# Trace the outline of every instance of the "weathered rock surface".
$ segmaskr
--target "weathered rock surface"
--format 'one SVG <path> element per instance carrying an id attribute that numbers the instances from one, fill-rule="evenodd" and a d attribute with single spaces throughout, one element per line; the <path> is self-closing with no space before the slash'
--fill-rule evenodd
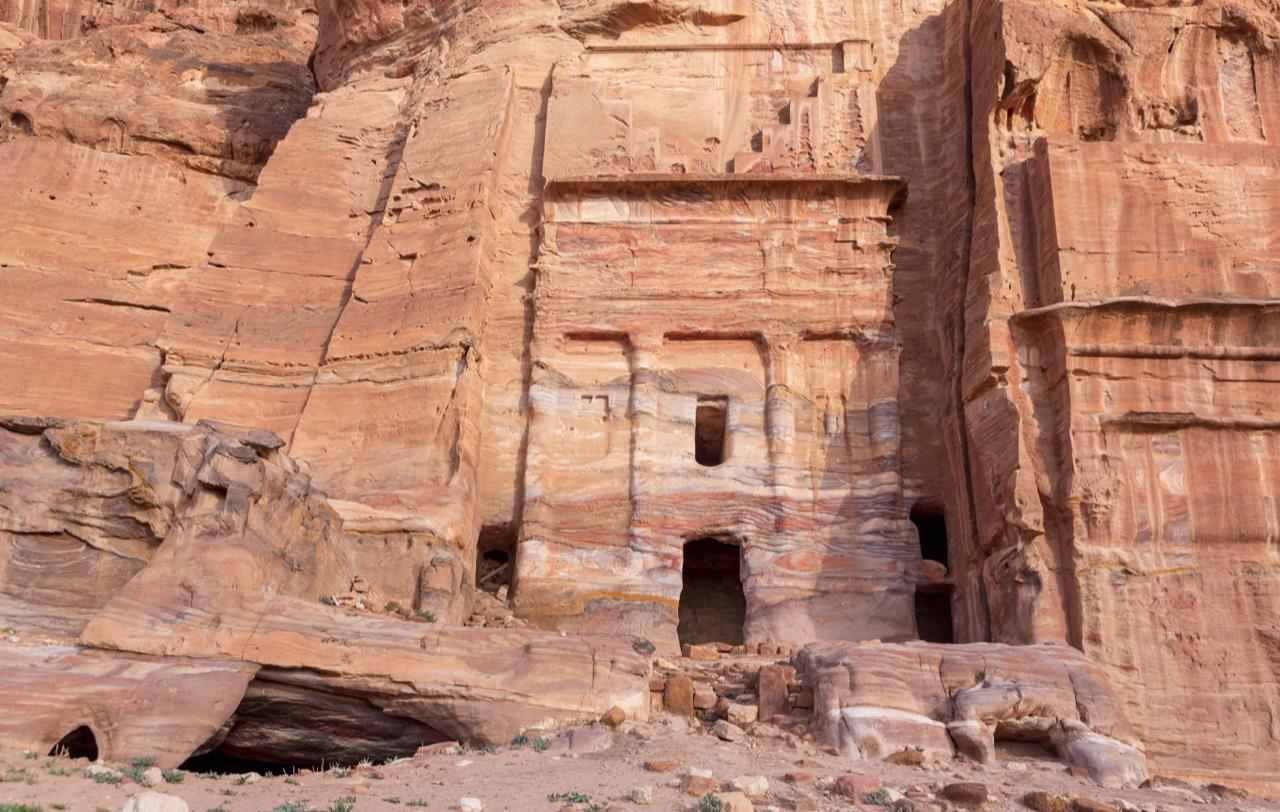
<path id="1" fill-rule="evenodd" d="M 1127 3 L 1095 6 L 1055 1 L 983 0 L 972 4 L 973 240 L 967 271 L 939 281 L 940 301 L 964 313 L 947 375 L 954 397 L 947 421 L 952 454 L 968 462 L 953 470 L 947 520 L 952 534 L 958 632 L 963 639 L 1068 643 L 1104 668 L 1135 732 L 1161 770 L 1277 783 L 1274 718 L 1280 705 L 1280 664 L 1275 643 L 1280 625 L 1280 582 L 1275 565 L 1280 523 L 1274 492 L 1280 458 L 1276 344 L 1280 173 L 1280 23 L 1275 2 Z"/>
<path id="2" fill-rule="evenodd" d="M 564 638 L 550 633 L 438 627 L 328 606 L 318 600 L 347 590 L 358 574 L 342 543 L 341 520 L 269 432 L 253 431 L 234 437 L 204 425 L 136 421 L 102 425 L 78 423 L 48 428 L 41 434 L 0 432 L 4 477 L 0 481 L 0 537 L 6 550 L 24 551 L 27 559 L 6 562 L 1 583 L 22 633 L 56 631 L 78 638 L 79 646 L 49 650 L 16 645 L 0 681 L 8 708 L 5 732 L 43 752 L 80 725 L 89 726 L 104 757 L 123 760 L 146 754 L 174 767 L 197 750 L 226 746 L 226 752 L 266 761 L 361 760 L 374 751 L 394 755 L 443 738 L 503 743 L 520 730 L 558 722 L 594 719 L 615 704 L 637 719 L 648 714 L 648 663 L 623 639 Z M 75 580 L 40 582 L 49 568 L 35 565 L 46 541 L 72 571 L 84 566 L 100 591 L 85 596 L 80 615 L 63 613 Z M 96 559 L 126 558 L 135 565 L 113 569 L 94 565 Z M 43 498 L 29 499 L 38 480 Z"/>
<path id="3" fill-rule="evenodd" d="M 11 743 L 44 755 L 80 727 L 87 727 L 93 734 L 97 757 L 109 762 L 127 763 L 136 756 L 151 756 L 164 766 L 176 766 L 216 735 L 235 709 L 258 668 L 254 664 L 225 660 L 165 660 L 100 651 L 74 646 L 26 646 L 0 643 L 5 668 L 0 668 L 0 692 L 7 710 L 0 719 L 0 736 Z M 89 753 L 72 748 L 73 756 L 82 757 Z"/>
<path id="4" fill-rule="evenodd" d="M 1063 646 L 1009 646 L 994 644 L 941 645 L 920 643 L 901 645 L 826 643 L 807 646 L 797 657 L 800 671 L 815 690 L 815 719 L 825 740 L 858 760 L 881 760 L 904 749 L 920 749 L 927 757 L 950 756 L 956 745 L 967 755 L 992 749 L 996 740 L 1036 742 L 1054 750 L 1069 763 L 1086 769 L 1094 780 L 1108 787 L 1136 787 L 1147 779 L 1146 762 L 1124 712 L 1113 697 L 1102 670 L 1076 650 Z"/>
<path id="5" fill-rule="evenodd" d="M 1276 719 L 1280 717 L 1279 418 L 1280 14 L 1274 0 L 1086 3 L 1075 0 L 681 0 L 469 0 L 457 3 L 0 0 L 0 380 L 0 414 L 14 415 L 0 436 L 0 615 L 24 639 L 43 634 L 160 667 L 174 657 L 248 663 L 258 670 L 241 711 L 219 724 L 224 747 L 258 758 L 305 750 L 313 724 L 338 724 L 343 752 L 510 729 L 538 716 L 592 720 L 616 703 L 629 715 L 649 705 L 644 656 L 691 642 L 750 646 L 881 639 L 1063 644 L 1085 653 L 1133 738 L 1057 708 L 1057 746 L 1080 764 L 1116 763 L 1110 741 L 1140 742 L 1159 771 L 1277 788 Z M 890 739 L 989 756 L 986 709 L 1004 687 L 950 684 L 969 717 L 908 703 L 875 722 Z M 541 629 L 638 635 L 646 642 L 467 630 L 478 586 Z M 1008 667 L 1057 698 L 1069 692 L 1036 646 Z M 761 687 L 761 717 L 792 710 L 775 673 Z M 905 658 L 893 690 L 917 696 L 918 668 Z M 693 713 L 693 694 L 666 685 L 678 710 Z M 1060 645 L 1049 659 L 1093 675 Z M 130 429 L 56 422 L 138 420 Z M 1099 780 L 1129 784 L 1138 773 L 1124 768 Z"/>

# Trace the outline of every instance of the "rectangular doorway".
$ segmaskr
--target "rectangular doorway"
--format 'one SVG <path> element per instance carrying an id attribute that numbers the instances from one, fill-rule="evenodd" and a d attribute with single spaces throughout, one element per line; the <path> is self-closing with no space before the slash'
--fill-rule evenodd
<path id="1" fill-rule="evenodd" d="M 744 641 L 743 627 L 745 622 L 746 601 L 741 578 L 741 549 L 738 544 L 715 538 L 701 538 L 685 543 L 683 559 L 683 583 L 678 609 L 678 637 L 681 645 L 717 642 L 740 646 Z"/>

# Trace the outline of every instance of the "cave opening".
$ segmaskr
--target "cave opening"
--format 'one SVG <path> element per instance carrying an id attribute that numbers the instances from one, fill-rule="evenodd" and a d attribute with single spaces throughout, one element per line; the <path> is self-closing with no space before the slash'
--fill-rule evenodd
<path id="1" fill-rule="evenodd" d="M 679 601 L 677 634 L 681 645 L 717 642 L 739 645 L 744 642 L 744 627 L 746 612 L 746 601 L 741 576 L 741 549 L 737 543 L 725 539 L 706 537 L 687 542 L 684 547 L 682 589 Z"/>
<path id="2" fill-rule="evenodd" d="M 496 595 L 504 586 L 510 588 L 514 567 L 514 562 L 518 538 L 518 528 L 514 523 L 508 524 L 483 526 L 480 531 L 476 549 L 475 582 L 476 588 Z"/>
<path id="3" fill-rule="evenodd" d="M 96 761 L 99 756 L 99 751 L 96 737 L 91 729 L 83 725 L 76 728 L 64 736 L 50 749 L 48 756 L 61 756 L 69 758 L 85 758 L 91 761 Z"/>
<path id="4" fill-rule="evenodd" d="M 263 775 L 278 775 L 303 769 L 320 770 L 411 757 L 421 747 L 449 739 L 432 725 L 414 718 L 397 715 L 363 697 L 285 683 L 257 677 L 249 685 L 230 722 L 181 766 L 192 772 L 232 773 L 256 772 Z"/>
<path id="5" fill-rule="evenodd" d="M 939 507 L 919 503 L 912 508 L 909 518 L 917 531 L 921 557 L 926 560 L 934 561 L 949 567 L 948 538 L 945 511 Z"/>
<path id="6" fill-rule="evenodd" d="M 699 465 L 710 467 L 717 466 L 724 462 L 727 456 L 726 449 L 728 414 L 728 398 L 720 396 L 698 396 L 696 412 L 694 439 L 695 458 Z"/>
<path id="7" fill-rule="evenodd" d="M 321 763 L 307 762 L 287 763 L 239 757 L 220 750 L 214 750 L 210 752 L 192 756 L 182 763 L 181 769 L 190 772 L 224 774 L 242 774 L 251 772 L 266 776 L 290 774 L 305 769 L 321 771 L 334 766 L 347 766 L 336 763 Z"/>

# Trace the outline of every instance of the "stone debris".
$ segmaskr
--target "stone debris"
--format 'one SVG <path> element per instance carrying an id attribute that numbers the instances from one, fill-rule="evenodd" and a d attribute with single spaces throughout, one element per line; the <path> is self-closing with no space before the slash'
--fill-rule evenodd
<path id="1" fill-rule="evenodd" d="M 730 789 L 740 792 L 753 799 L 757 799 L 764 796 L 769 791 L 769 782 L 766 776 L 758 775 L 748 775 L 734 777 L 729 783 Z"/>
<path id="2" fill-rule="evenodd" d="M 957 782 L 944 785 L 940 793 L 941 797 L 960 807 L 969 808 L 978 808 L 985 804 L 991 798 L 988 789 L 984 784 L 973 782 Z"/>
<path id="3" fill-rule="evenodd" d="M 725 718 L 730 722 L 741 727 L 754 723 L 758 717 L 758 707 L 755 705 L 741 704 L 734 702 L 730 702 L 725 709 Z"/>
<path id="4" fill-rule="evenodd" d="M 147 790 L 129 798 L 120 809 L 120 812 L 189 812 L 190 807 L 182 798 L 153 790 Z"/>
<path id="5" fill-rule="evenodd" d="M 725 720 L 717 720 L 714 724 L 711 731 L 714 735 L 723 740 L 729 742 L 736 742 L 742 740 L 746 734 L 743 729 Z"/>
<path id="6" fill-rule="evenodd" d="M 836 777 L 833 786 L 834 790 L 838 795 L 858 801 L 862 801 L 866 796 L 880 789 L 881 785 L 880 780 L 872 776 L 860 773 L 848 773 Z"/>
<path id="7" fill-rule="evenodd" d="M 138 777 L 138 782 L 145 787 L 155 787 L 161 785 L 164 781 L 161 769 L 153 766 L 142 771 Z"/>

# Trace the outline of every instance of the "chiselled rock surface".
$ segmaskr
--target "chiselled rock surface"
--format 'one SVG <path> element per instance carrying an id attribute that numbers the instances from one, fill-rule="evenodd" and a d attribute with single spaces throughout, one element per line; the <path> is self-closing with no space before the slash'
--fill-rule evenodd
<path id="1" fill-rule="evenodd" d="M 1274 3 L 1125 4 L 1087 10 L 1072 2 L 974 2 L 973 103 L 974 229 L 969 271 L 943 294 L 964 307 L 966 336 L 948 375 L 956 391 L 950 442 L 966 453 L 965 480 L 955 479 L 948 525 L 963 538 L 953 548 L 959 626 L 967 639 L 1069 643 L 1111 672 L 1116 694 L 1153 760 L 1165 769 L 1275 781 L 1276 711 L 1280 706 L 1280 667 L 1275 641 L 1280 624 L 1280 511 L 1274 498 L 1280 461 L 1276 346 L 1280 199 L 1280 28 Z"/>
<path id="2" fill-rule="evenodd" d="M 1280 10 L 1274 0 L 809 0 L 466 0 L 462 2 L 149 0 L 0 0 L 0 380 L 0 578 L 0 619 L 19 633 L 76 645 L 67 673 L 88 673 L 113 650 L 143 677 L 172 663 L 242 663 L 254 675 L 237 708 L 191 714 L 218 732 L 200 746 L 267 760 L 317 756 L 315 730 L 338 729 L 329 755 L 386 754 L 445 737 L 499 738 L 524 725 L 647 708 L 646 657 L 692 643 L 759 651 L 826 641 L 804 655 L 816 674 L 852 669 L 876 685 L 879 736 L 987 759 L 998 737 L 1029 725 L 1073 763 L 1095 772 L 1144 750 L 1154 771 L 1277 788 L 1280 702 L 1280 243 Z M 975 650 L 855 645 L 916 639 L 1024 646 L 988 650 L 1007 676 L 976 679 Z M 1048 727 L 1002 705 L 1009 682 L 1035 693 Z M 934 666 L 971 675 L 938 688 Z M 1097 778 L 1127 785 L 1140 771 L 1126 768 Z"/>

